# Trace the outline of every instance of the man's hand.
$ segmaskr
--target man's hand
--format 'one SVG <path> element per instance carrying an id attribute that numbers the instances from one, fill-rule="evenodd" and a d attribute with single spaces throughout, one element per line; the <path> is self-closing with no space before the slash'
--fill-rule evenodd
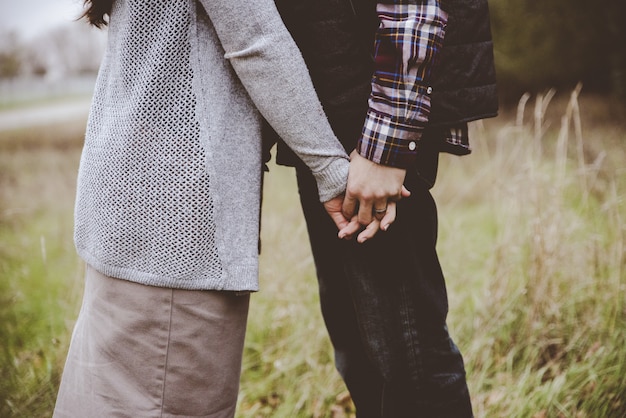
<path id="1" fill-rule="evenodd" d="M 361 156 L 353 150 L 351 157 L 347 188 L 342 207 L 343 217 L 346 221 L 350 218 L 352 221 L 358 206 L 357 222 L 361 225 L 367 225 L 364 231 L 359 234 L 358 241 L 362 242 L 374 236 L 378 229 L 387 230 L 390 224 L 395 220 L 396 212 L 396 201 L 409 196 L 410 192 L 403 186 L 406 170 L 377 164 Z"/>

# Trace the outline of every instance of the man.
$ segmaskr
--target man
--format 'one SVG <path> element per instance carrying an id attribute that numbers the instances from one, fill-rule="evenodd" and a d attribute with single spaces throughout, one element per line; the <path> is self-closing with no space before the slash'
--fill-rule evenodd
<path id="1" fill-rule="evenodd" d="M 300 197 L 307 225 L 319 282 L 321 309 L 334 348 L 336 365 L 354 400 L 358 417 L 450 417 L 459 418 L 473 416 L 462 356 L 449 336 L 446 323 L 448 305 L 444 279 L 436 252 L 437 210 L 429 190 L 434 184 L 441 150 L 461 155 L 469 153 L 467 122 L 497 115 L 497 103 L 487 0 L 412 1 L 334 0 L 275 0 L 280 13 L 306 60 L 317 92 L 335 132 L 351 156 L 349 181 L 343 208 L 346 218 L 356 215 L 365 228 L 355 240 L 337 240 L 337 230 L 316 198 L 315 184 L 308 170 L 278 143 L 278 163 L 296 166 Z M 392 226 L 388 225 L 397 210 L 397 218 Z M 377 227 L 385 231 L 375 235 Z M 411 194 L 403 191 L 403 183 Z"/>

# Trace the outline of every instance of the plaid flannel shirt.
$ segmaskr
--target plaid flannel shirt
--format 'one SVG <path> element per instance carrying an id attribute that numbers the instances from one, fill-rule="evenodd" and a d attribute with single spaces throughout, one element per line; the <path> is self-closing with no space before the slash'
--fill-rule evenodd
<path id="1" fill-rule="evenodd" d="M 372 90 L 369 100 L 369 108 L 357 149 L 360 155 L 380 164 L 403 168 L 407 168 L 415 161 L 422 133 L 428 121 L 430 110 L 430 96 L 432 88 L 429 84 L 432 70 L 443 42 L 448 15 L 440 8 L 440 0 L 428 0 L 420 4 L 408 4 L 404 1 L 396 1 L 391 4 L 377 3 L 377 11 L 380 21 L 375 40 L 375 70 L 372 80 Z M 449 128 L 445 133 L 447 143 L 453 145 L 467 148 L 467 127 L 465 123 Z"/>

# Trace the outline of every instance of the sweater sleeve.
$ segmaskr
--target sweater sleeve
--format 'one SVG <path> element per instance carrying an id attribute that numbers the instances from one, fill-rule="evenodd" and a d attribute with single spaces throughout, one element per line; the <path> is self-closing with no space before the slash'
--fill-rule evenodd
<path id="1" fill-rule="evenodd" d="M 225 52 L 225 58 L 229 60 L 242 83 L 260 112 L 285 142 L 305 163 L 311 170 L 317 182 L 321 202 L 329 200 L 345 191 L 349 163 L 347 155 L 332 131 L 312 84 L 307 68 L 297 47 L 284 25 L 272 0 L 200 0 L 213 24 Z"/>

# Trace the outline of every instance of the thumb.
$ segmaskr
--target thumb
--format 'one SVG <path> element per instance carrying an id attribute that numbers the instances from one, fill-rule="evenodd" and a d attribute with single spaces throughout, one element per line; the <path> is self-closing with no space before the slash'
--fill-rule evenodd
<path id="1" fill-rule="evenodd" d="M 338 230 L 341 230 L 345 228 L 349 225 L 349 221 L 343 216 L 341 212 L 329 212 L 328 214 L 337 227 Z"/>

